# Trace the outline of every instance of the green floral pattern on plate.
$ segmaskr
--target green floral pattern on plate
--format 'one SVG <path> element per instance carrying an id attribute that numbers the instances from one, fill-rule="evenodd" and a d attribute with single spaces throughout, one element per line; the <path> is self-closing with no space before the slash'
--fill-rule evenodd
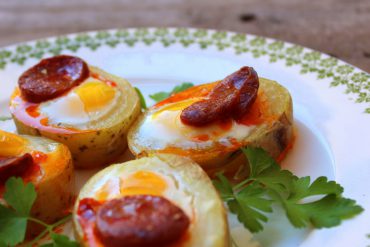
<path id="1" fill-rule="evenodd" d="M 129 47 L 134 47 L 138 42 L 149 46 L 156 42 L 160 42 L 165 48 L 175 44 L 180 44 L 184 47 L 188 47 L 194 45 L 198 46 L 202 49 L 206 49 L 210 47 L 215 47 L 220 51 L 227 49 L 231 49 L 237 54 L 250 53 L 254 58 L 264 57 L 268 57 L 270 62 L 284 61 L 286 66 L 299 66 L 301 74 L 313 73 L 320 79 L 327 78 L 331 80 L 330 86 L 335 87 L 341 85 L 346 87 L 345 93 L 350 94 L 357 103 L 361 103 L 365 105 L 365 113 L 370 114 L 370 75 L 352 66 L 342 62 L 337 59 L 303 47 L 271 39 L 245 34 L 199 29 L 175 28 L 139 28 L 135 29 L 128 29 L 83 33 L 36 41 L 18 45 L 14 49 L 10 48 L 0 49 L 0 70 L 5 68 L 7 64 L 14 63 L 21 65 L 29 58 L 34 58 L 39 59 L 47 55 L 57 55 L 65 51 L 74 52 L 78 51 L 82 47 L 88 48 L 93 51 L 103 46 L 107 46 L 113 48 L 121 44 L 125 44 Z"/>

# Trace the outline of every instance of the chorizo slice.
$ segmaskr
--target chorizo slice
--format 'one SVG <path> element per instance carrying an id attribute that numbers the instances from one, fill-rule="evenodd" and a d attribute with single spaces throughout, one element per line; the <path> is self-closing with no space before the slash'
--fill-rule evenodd
<path id="1" fill-rule="evenodd" d="M 182 111 L 180 116 L 181 120 L 184 124 L 195 126 L 203 126 L 226 118 L 231 117 L 237 120 L 247 113 L 254 102 L 257 96 L 259 85 L 258 75 L 252 67 L 245 66 L 228 76 L 216 85 L 210 93 L 207 99 L 195 103 L 186 108 Z"/>
<path id="2" fill-rule="evenodd" d="M 186 214 L 178 207 L 166 199 L 160 196 L 142 195 L 133 195 L 111 200 L 103 204 L 99 209 L 97 213 L 96 224 L 98 235 L 106 246 L 113 247 L 120 247 L 124 243 L 124 247 L 141 247 L 148 246 L 157 247 L 166 245 L 174 242 L 182 236 L 188 227 L 190 222 Z"/>
<path id="3" fill-rule="evenodd" d="M 32 154 L 27 153 L 23 155 L 16 157 L 0 157 L 0 183 L 3 184 L 7 181 L 6 180 L 13 176 L 21 176 L 30 168 L 33 163 L 33 159 L 31 155 Z"/>
<path id="4" fill-rule="evenodd" d="M 77 57 L 65 55 L 61 55 L 41 60 L 40 62 L 23 73 L 20 77 L 18 83 L 22 95 L 28 102 L 38 103 L 55 98 L 70 90 L 72 88 L 78 85 L 89 76 L 89 69 L 87 64 L 81 59 Z"/>

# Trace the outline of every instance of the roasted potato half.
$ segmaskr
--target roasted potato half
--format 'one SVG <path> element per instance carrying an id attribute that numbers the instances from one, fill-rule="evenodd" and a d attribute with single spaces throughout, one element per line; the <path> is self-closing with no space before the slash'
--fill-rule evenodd
<path id="1" fill-rule="evenodd" d="M 223 172 L 230 177 L 237 180 L 245 177 L 248 173 L 245 156 L 241 153 L 240 148 L 250 145 L 264 148 L 273 158 L 280 159 L 292 143 L 293 133 L 292 101 L 288 90 L 276 82 L 260 77 L 258 95 L 250 110 L 238 121 L 231 118 L 225 119 L 205 126 L 197 127 L 186 125 L 180 119 L 181 112 L 190 105 L 204 99 L 219 82 L 212 83 L 196 86 L 174 95 L 150 108 L 134 123 L 129 132 L 128 137 L 129 148 L 135 156 L 140 157 L 151 155 L 155 153 L 170 153 L 189 157 L 202 166 L 211 177 L 218 172 Z"/>
<path id="2" fill-rule="evenodd" d="M 175 155 L 159 154 L 119 164 L 112 165 L 99 172 L 88 181 L 82 189 L 76 201 L 73 216 L 73 220 L 76 237 L 83 246 L 120 246 L 124 242 L 130 246 L 155 246 L 214 247 L 224 247 L 229 246 L 228 224 L 224 207 L 222 202 L 210 179 L 202 169 L 190 159 Z M 176 236 L 176 239 L 168 240 L 170 236 Z M 150 202 L 156 201 L 154 207 Z M 130 245 L 134 240 L 136 245 Z"/>
<path id="3" fill-rule="evenodd" d="M 4 191 L 5 180 L 13 176 L 20 177 L 26 182 L 31 182 L 35 186 L 37 193 L 37 198 L 31 210 L 32 216 L 50 224 L 60 219 L 65 216 L 71 208 L 74 200 L 74 173 L 71 154 L 67 147 L 62 144 L 45 138 L 22 135 L 18 135 L 0 130 L 0 190 Z M 28 224 L 27 236 L 32 236 L 38 234 L 43 227 L 35 223 Z"/>
<path id="4" fill-rule="evenodd" d="M 80 168 L 89 168 L 108 164 L 124 152 L 127 146 L 127 130 L 140 113 L 140 103 L 139 98 L 135 90 L 126 80 L 110 74 L 92 66 L 88 66 L 88 76 L 81 82 L 54 98 L 39 102 L 30 102 L 20 86 L 16 88 L 11 98 L 10 109 L 19 133 L 37 136 L 44 136 L 67 145 L 73 156 L 75 167 Z M 57 87 L 53 81 L 49 82 L 47 78 L 37 75 L 36 79 L 52 88 Z M 32 67 L 27 73 L 28 78 L 32 76 Z M 23 81 L 25 76 L 21 75 L 19 85 Z M 43 66 L 43 60 L 37 66 Z M 42 92 L 36 92 L 43 96 Z"/>

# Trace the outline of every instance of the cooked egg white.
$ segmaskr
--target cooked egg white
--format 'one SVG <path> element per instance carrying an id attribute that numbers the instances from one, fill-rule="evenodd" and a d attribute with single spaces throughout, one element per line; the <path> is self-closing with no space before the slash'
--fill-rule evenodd
<path id="1" fill-rule="evenodd" d="M 169 146 L 188 149 L 203 148 L 211 147 L 216 142 L 227 147 L 233 145 L 232 141 L 240 141 L 252 131 L 256 126 L 247 126 L 232 120 L 229 127 L 225 128 L 219 124 L 213 124 L 203 127 L 193 127 L 182 123 L 180 117 L 182 110 L 199 99 L 196 98 L 169 104 L 161 107 L 152 109 L 146 117 L 134 137 L 138 139 L 142 142 L 142 145 L 152 149 L 160 150 Z"/>
<path id="2" fill-rule="evenodd" d="M 52 100 L 47 101 L 40 104 L 39 109 L 40 113 L 46 118 L 48 119 L 48 124 L 81 129 L 87 129 L 90 122 L 98 121 L 108 115 L 115 108 L 118 98 L 122 93 L 115 87 L 113 87 L 102 81 L 89 77 L 82 84 L 70 91 L 65 95 Z"/>

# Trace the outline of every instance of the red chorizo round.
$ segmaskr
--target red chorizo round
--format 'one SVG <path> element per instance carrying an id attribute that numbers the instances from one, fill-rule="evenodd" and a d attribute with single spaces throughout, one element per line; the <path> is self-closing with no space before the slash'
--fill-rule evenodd
<path id="1" fill-rule="evenodd" d="M 60 55 L 42 60 L 37 64 L 23 73 L 20 77 L 18 83 L 22 96 L 29 102 L 37 103 L 52 99 L 57 97 L 68 91 L 72 88 L 78 85 L 89 76 L 89 70 L 87 64 L 81 59 L 77 57 L 64 55 Z"/>
<path id="2" fill-rule="evenodd" d="M 165 198 L 159 196 L 143 195 L 133 195 L 111 200 L 103 204 L 99 209 L 97 213 L 96 224 L 98 235 L 106 246 L 113 247 L 122 247 L 120 246 L 130 247 L 163 246 L 174 242 L 180 238 L 187 229 L 190 223 L 189 219 L 182 209 L 178 207 Z"/>
<path id="3" fill-rule="evenodd" d="M 259 85 L 259 81 L 258 76 L 252 67 L 246 67 L 246 66 L 228 76 L 216 85 L 209 95 L 207 99 L 195 103 L 184 109 L 180 115 L 181 121 L 185 124 L 195 126 L 203 126 L 226 118 L 231 117 L 237 120 L 243 117 L 248 111 L 254 102 L 257 96 Z"/>
<path id="4" fill-rule="evenodd" d="M 33 163 L 33 159 L 31 155 L 28 153 L 25 154 L 17 157 L 0 157 L 0 183 L 5 183 L 7 179 L 8 179 L 13 176 L 21 176 L 30 168 Z"/>

